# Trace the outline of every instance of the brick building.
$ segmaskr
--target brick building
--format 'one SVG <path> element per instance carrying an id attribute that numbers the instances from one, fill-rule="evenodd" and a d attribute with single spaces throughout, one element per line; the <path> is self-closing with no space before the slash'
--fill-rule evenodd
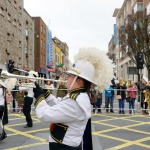
<path id="1" fill-rule="evenodd" d="M 42 74 L 46 74 L 46 29 L 47 27 L 43 20 L 42 21 L 41 17 L 32 17 L 34 22 L 34 54 L 35 58 L 34 61 L 34 65 L 35 71 L 36 71 Z"/>
<path id="2" fill-rule="evenodd" d="M 31 67 L 27 69 L 33 69 L 33 64 L 32 59 L 25 59 L 27 58 L 24 53 L 25 53 L 25 49 L 26 45 L 25 43 L 24 45 L 26 37 L 25 36 L 25 29 L 29 28 L 24 23 L 28 21 L 31 30 L 33 30 L 33 22 L 28 14 L 24 9 L 23 2 L 23 0 L 18 0 L 20 1 L 14 0 L 0 0 L 0 46 L 1 44 L 0 51 L 0 69 L 3 69 L 5 65 L 5 64 L 9 59 L 13 59 L 11 60 L 15 61 L 15 67 L 20 68 L 24 68 L 24 64 Z M 26 47 L 32 51 L 33 51 L 33 35 L 34 33 L 28 35 L 28 40 L 29 38 L 31 42 L 27 44 L 29 45 Z M 32 57 L 34 57 L 33 54 Z"/>

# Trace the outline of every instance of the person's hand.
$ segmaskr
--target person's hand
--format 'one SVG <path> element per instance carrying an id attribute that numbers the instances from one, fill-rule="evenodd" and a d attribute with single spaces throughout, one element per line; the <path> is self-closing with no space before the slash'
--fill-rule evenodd
<path id="1" fill-rule="evenodd" d="M 36 98 L 40 96 L 40 95 L 44 95 L 45 92 L 44 91 L 39 85 L 36 81 L 35 84 L 36 88 L 33 89 L 35 99 Z"/>

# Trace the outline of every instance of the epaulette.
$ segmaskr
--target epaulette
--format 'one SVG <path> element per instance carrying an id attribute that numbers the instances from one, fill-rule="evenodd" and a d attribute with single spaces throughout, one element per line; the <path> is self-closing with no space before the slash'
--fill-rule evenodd
<path id="1" fill-rule="evenodd" d="M 51 94 L 50 90 L 47 90 L 44 95 L 45 99 L 46 98 Z"/>
<path id="2" fill-rule="evenodd" d="M 77 96 L 81 93 L 71 93 L 70 96 L 71 99 L 76 100 Z"/>

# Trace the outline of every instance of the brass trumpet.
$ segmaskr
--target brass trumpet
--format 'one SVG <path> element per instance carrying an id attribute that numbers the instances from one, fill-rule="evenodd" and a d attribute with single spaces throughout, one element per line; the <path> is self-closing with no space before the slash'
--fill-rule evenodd
<path id="1" fill-rule="evenodd" d="M 31 77 L 20 75 L 12 74 L 10 73 L 6 70 L 2 70 L 1 74 L 1 78 L 2 77 L 6 79 L 11 78 L 24 79 L 26 79 L 38 81 L 38 80 L 41 81 L 47 81 L 60 82 L 66 82 L 68 81 L 59 80 L 51 79 L 47 79 L 39 77 Z"/>

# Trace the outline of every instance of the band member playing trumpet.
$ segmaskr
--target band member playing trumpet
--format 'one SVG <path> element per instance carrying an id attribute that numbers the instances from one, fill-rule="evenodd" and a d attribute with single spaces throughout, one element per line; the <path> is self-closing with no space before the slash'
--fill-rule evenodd
<path id="1" fill-rule="evenodd" d="M 94 83 L 101 90 L 104 88 L 108 87 L 113 76 L 113 66 L 111 60 L 101 51 L 95 48 L 82 48 L 79 52 L 75 57 L 76 61 L 70 69 L 66 72 L 68 76 L 66 86 L 69 92 L 65 97 L 61 98 L 59 97 L 57 98 L 51 94 L 49 90 L 45 91 L 36 84 L 36 88 L 33 91 L 36 99 L 35 104 L 35 109 L 37 117 L 41 120 L 45 122 L 50 122 L 50 126 L 49 145 L 50 150 L 92 150 L 91 123 L 91 111 L 90 94 L 89 92 L 92 84 Z"/>
<path id="2" fill-rule="evenodd" d="M 33 122 L 31 116 L 31 106 L 33 102 L 34 93 L 33 92 L 33 88 L 31 87 L 19 87 L 19 90 L 22 90 L 26 92 L 27 93 L 25 97 L 24 95 L 24 101 L 23 110 L 24 116 L 25 114 L 27 124 L 23 127 L 25 128 L 29 128 L 33 126 Z M 33 71 L 30 71 L 29 74 L 28 78 L 29 76 L 29 78 L 31 77 L 38 76 L 37 72 Z M 35 80 L 31 79 L 27 79 L 27 82 L 32 85 Z"/>

